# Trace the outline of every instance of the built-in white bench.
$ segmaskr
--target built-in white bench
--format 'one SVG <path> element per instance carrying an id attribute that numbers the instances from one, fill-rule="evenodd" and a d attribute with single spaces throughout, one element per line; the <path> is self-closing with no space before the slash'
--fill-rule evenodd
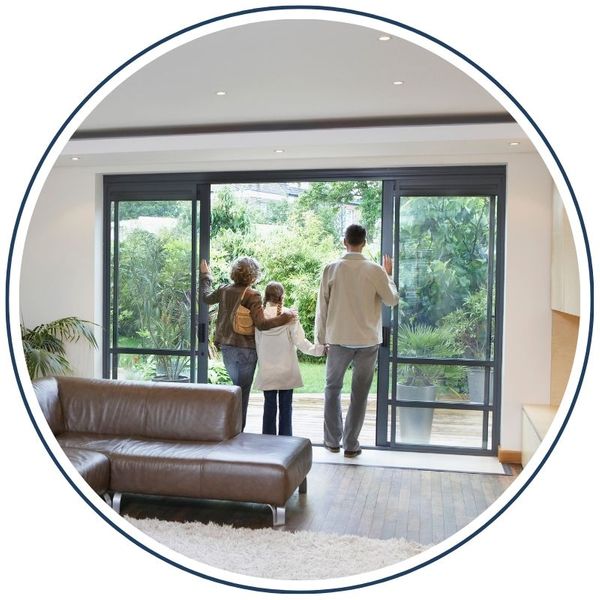
<path id="1" fill-rule="evenodd" d="M 523 466 L 525 466 L 537 449 L 548 430 L 556 414 L 558 407 L 554 405 L 523 405 L 522 410 L 522 456 L 521 461 Z"/>

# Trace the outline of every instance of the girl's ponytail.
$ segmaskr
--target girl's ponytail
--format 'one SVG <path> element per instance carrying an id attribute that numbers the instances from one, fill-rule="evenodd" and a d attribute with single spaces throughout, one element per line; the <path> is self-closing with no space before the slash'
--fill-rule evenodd
<path id="1" fill-rule="evenodd" d="M 266 308 L 267 301 L 277 305 L 277 316 L 281 315 L 283 307 L 283 301 L 284 289 L 281 283 L 274 281 L 270 281 L 267 285 L 265 289 L 264 299 L 263 304 Z"/>

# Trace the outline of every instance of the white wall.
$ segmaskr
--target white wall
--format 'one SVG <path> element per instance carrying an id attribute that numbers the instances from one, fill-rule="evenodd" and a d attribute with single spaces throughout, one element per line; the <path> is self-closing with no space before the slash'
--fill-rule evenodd
<path id="1" fill-rule="evenodd" d="M 541 159 L 530 153 L 519 160 L 512 161 L 507 172 L 505 295 L 501 431 L 501 446 L 508 450 L 521 449 L 521 404 L 548 404 L 550 396 L 551 337 L 551 289 L 552 181 Z"/>
<path id="2" fill-rule="evenodd" d="M 496 155 L 450 156 L 354 159 L 301 161 L 272 162 L 264 161 L 252 164 L 180 164 L 127 166 L 127 172 L 167 171 L 236 170 L 286 168 L 368 167 L 385 166 L 461 164 L 507 164 L 507 195 L 504 359 L 501 447 L 517 451 L 521 446 L 521 404 L 548 403 L 550 394 L 551 292 L 552 180 L 541 159 L 534 153 Z M 121 165 L 101 168 L 56 167 L 48 179 L 41 194 L 29 228 L 21 275 L 21 306 L 25 324 L 32 324 L 72 314 L 101 323 L 101 191 L 99 174 L 125 171 Z M 76 374 L 84 376 L 100 375 L 99 352 L 94 358 L 89 350 L 80 348 L 72 358 Z"/>
<path id="3" fill-rule="evenodd" d="M 564 205 L 558 190 L 554 186 L 553 191 L 553 228 L 552 251 L 552 309 L 573 315 L 580 316 L 580 283 L 576 249 L 572 231 Z"/>
<path id="4" fill-rule="evenodd" d="M 53 170 L 44 185 L 29 226 L 23 256 L 20 281 L 20 302 L 22 323 L 29 327 L 67 316 L 76 316 L 98 324 L 102 324 L 101 299 L 102 290 L 101 247 L 101 190 L 96 187 L 101 178 L 96 176 L 94 172 L 77 169 L 67 170 L 58 168 Z M 68 345 L 68 356 L 76 375 L 87 376 L 101 376 L 101 353 L 92 349 L 84 342 Z M 96 337 L 101 343 L 101 327 L 94 327 Z"/>

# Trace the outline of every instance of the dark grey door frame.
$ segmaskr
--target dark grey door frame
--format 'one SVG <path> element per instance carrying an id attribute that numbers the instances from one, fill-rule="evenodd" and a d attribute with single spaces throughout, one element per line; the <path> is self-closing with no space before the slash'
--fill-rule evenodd
<path id="1" fill-rule="evenodd" d="M 284 170 L 221 172 L 108 175 L 104 177 L 104 305 L 103 376 L 109 378 L 111 341 L 109 337 L 110 301 L 110 222 L 112 201 L 122 198 L 133 199 L 135 194 L 141 199 L 167 199 L 185 191 L 199 204 L 199 223 L 197 229 L 200 233 L 195 260 L 209 259 L 210 247 L 210 184 L 277 182 L 359 180 L 382 180 L 382 254 L 393 254 L 394 234 L 392 230 L 394 202 L 397 195 L 477 195 L 495 197 L 497 204 L 496 269 L 495 301 L 496 313 L 494 337 L 494 400 L 491 450 L 454 448 L 429 446 L 420 447 L 410 446 L 410 450 L 434 452 L 470 454 L 497 454 L 500 430 L 503 306 L 505 197 L 506 167 L 502 165 L 485 166 L 400 167 L 394 168 Z M 389 346 L 392 312 L 387 308 L 383 313 L 384 342 L 380 351 L 376 429 L 377 447 L 387 448 L 387 417 L 389 378 Z M 207 381 L 208 332 L 208 307 L 200 302 L 192 327 L 196 333 L 197 373 L 197 381 Z M 394 264 L 394 271 L 398 273 L 398 264 Z M 113 333 L 112 347 L 116 347 Z"/>
<path id="2" fill-rule="evenodd" d="M 190 273 L 195 275 L 200 255 L 209 259 L 210 206 L 209 201 L 210 185 L 170 178 L 165 181 L 155 181 L 151 182 L 135 179 L 127 181 L 116 181 L 110 176 L 104 176 L 104 207 L 103 248 L 104 262 L 103 287 L 103 378 L 116 378 L 117 374 L 119 354 L 140 354 L 190 356 L 190 381 L 206 381 L 208 374 L 208 344 L 206 324 L 208 320 L 207 306 L 203 303 L 198 303 L 198 283 L 194 275 L 190 280 L 190 288 L 192 299 L 190 321 L 190 350 L 133 348 L 119 347 L 118 340 L 118 315 L 116 311 L 111 314 L 111 306 L 118 306 L 118 281 L 119 255 L 117 251 L 119 244 L 118 211 L 120 202 L 129 201 L 170 200 L 191 202 L 191 250 Z M 115 224 L 114 231 L 111 231 L 111 215 Z M 111 295 L 111 277 L 114 282 Z M 114 236 L 111 244 L 111 232 Z M 113 257 L 111 266 L 111 249 Z"/>
<path id="3" fill-rule="evenodd" d="M 391 336 L 392 323 L 398 323 L 398 306 L 393 309 L 383 308 L 383 342 L 379 354 L 378 395 L 376 422 L 376 443 L 378 447 L 445 453 L 488 455 L 497 455 L 500 432 L 504 274 L 505 210 L 506 166 L 490 166 L 485 167 L 447 168 L 419 168 L 416 172 L 411 170 L 402 174 L 394 180 L 384 181 L 382 219 L 382 253 L 395 256 L 394 273 L 399 273 L 399 219 L 394 219 L 395 210 L 401 197 L 412 196 L 486 196 L 490 198 L 490 212 L 496 220 L 496 231 L 490 242 L 490 250 L 494 252 L 496 270 L 494 284 L 495 315 L 493 336 L 494 344 L 494 358 L 483 361 L 469 361 L 470 366 L 486 366 L 486 396 L 488 388 L 489 368 L 494 370 L 493 391 L 493 406 L 484 403 L 482 408 L 459 403 L 429 403 L 431 407 L 467 410 L 483 410 L 482 448 L 467 448 L 429 445 L 413 445 L 392 443 L 388 441 L 389 410 L 392 409 L 391 440 L 395 439 L 395 407 L 404 405 L 409 406 L 414 404 L 395 401 L 396 369 L 390 369 L 390 362 L 399 363 L 396 344 L 396 336 Z M 454 359 L 441 360 L 421 359 L 411 359 L 415 362 L 453 365 L 468 362 Z M 487 431 L 490 412 L 493 416 L 491 448 L 487 449 Z M 388 398 L 391 378 L 392 398 Z M 391 338 L 394 347 L 390 348 Z"/>

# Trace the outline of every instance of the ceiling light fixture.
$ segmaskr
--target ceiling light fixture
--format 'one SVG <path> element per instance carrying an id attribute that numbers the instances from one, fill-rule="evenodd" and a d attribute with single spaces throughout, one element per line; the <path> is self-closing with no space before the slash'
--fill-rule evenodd
<path id="1" fill-rule="evenodd" d="M 72 157 L 71 160 L 73 161 L 77 161 L 81 159 L 78 157 Z"/>
<path id="2" fill-rule="evenodd" d="M 516 141 L 509 142 L 509 145 L 512 146 L 519 146 L 520 144 L 521 143 L 517 141 Z"/>
<path id="3" fill-rule="evenodd" d="M 284 150 L 282 149 L 275 149 L 274 152 L 277 153 L 284 153 Z"/>
<path id="4" fill-rule="evenodd" d="M 399 86 L 397 85 L 403 85 L 404 83 L 404 81 L 398 80 L 396 81 L 395 82 L 394 80 L 393 85 Z"/>
<path id="5" fill-rule="evenodd" d="M 382 35 L 378 37 L 379 41 L 388 41 L 392 38 L 388 35 Z"/>
<path id="6" fill-rule="evenodd" d="M 224 91 L 217 91 L 216 94 L 218 96 L 225 96 L 226 94 L 226 92 Z"/>

